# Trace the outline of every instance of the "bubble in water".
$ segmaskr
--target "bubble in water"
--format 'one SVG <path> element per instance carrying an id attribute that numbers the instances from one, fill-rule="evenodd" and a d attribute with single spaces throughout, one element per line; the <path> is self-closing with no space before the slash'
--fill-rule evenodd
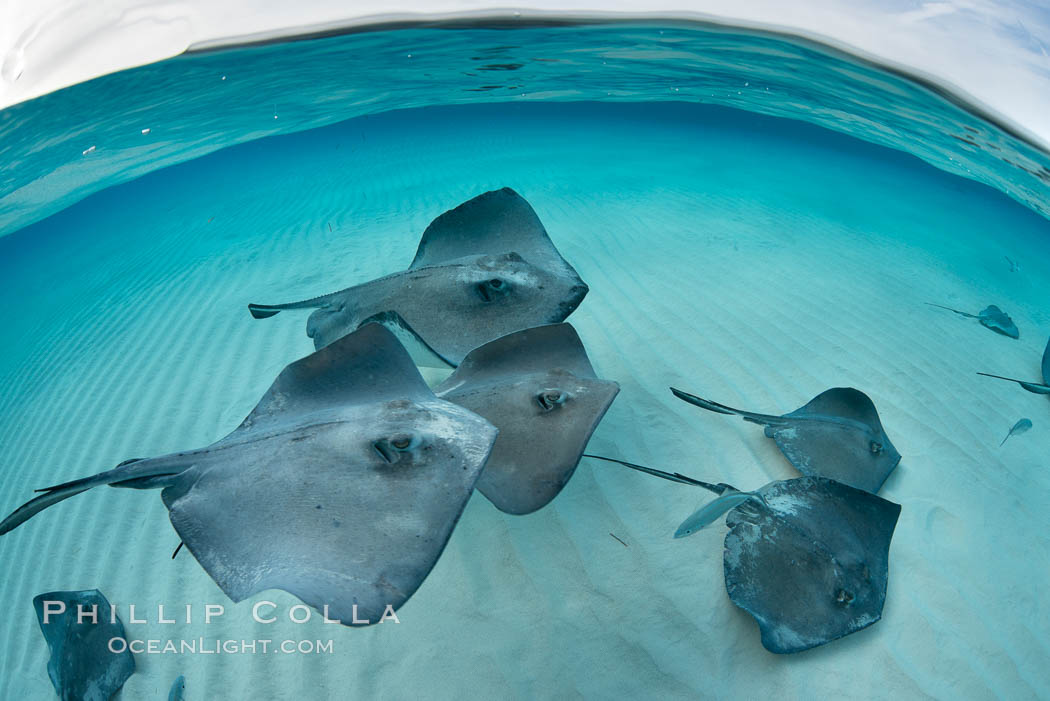
<path id="1" fill-rule="evenodd" d="M 145 135 L 150 133 L 151 131 L 151 129 L 149 128 L 145 128 L 141 130 L 141 134 Z"/>

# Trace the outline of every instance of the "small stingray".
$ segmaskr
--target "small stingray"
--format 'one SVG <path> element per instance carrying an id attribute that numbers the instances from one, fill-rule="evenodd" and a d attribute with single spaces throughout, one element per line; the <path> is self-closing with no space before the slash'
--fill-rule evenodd
<path id="1" fill-rule="evenodd" d="M 267 318 L 287 309 L 316 308 L 307 321 L 307 333 L 319 349 L 372 320 L 390 327 L 411 351 L 418 365 L 457 366 L 471 349 L 515 331 L 565 320 L 581 302 L 589 289 L 554 246 L 532 207 L 510 187 L 482 194 L 436 218 L 425 231 L 409 269 L 324 296 L 289 304 L 271 305 L 249 304 L 249 309 L 254 318 Z"/>
<path id="2" fill-rule="evenodd" d="M 1011 436 L 1020 435 L 1028 431 L 1033 426 L 1032 421 L 1026 418 L 1022 418 L 1013 426 L 1007 435 L 1000 444 L 1000 448 Z"/>
<path id="3" fill-rule="evenodd" d="M 825 391 L 800 408 L 782 416 L 765 415 L 739 410 L 671 388 L 674 395 L 685 401 L 717 413 L 739 415 L 747 421 L 764 425 L 766 435 L 773 438 L 784 455 L 804 475 L 827 477 L 857 488 L 876 493 L 900 461 L 901 457 L 885 433 L 874 404 L 868 396 L 854 388 L 835 388 Z"/>
<path id="4" fill-rule="evenodd" d="M 1032 393 L 1045 395 L 1050 393 L 1050 341 L 1049 339 L 1043 354 L 1041 367 L 1043 379 L 1043 384 L 1024 381 L 992 374 L 980 372 L 976 373 L 979 375 L 1015 382 L 1019 384 L 1023 389 Z"/>
<path id="5" fill-rule="evenodd" d="M 981 324 L 991 330 L 1014 339 L 1019 339 L 1019 330 L 1009 316 L 995 305 L 988 306 L 976 315 L 965 312 L 941 305 L 930 303 L 926 304 L 950 311 L 965 317 L 978 319 Z"/>
<path id="6" fill-rule="evenodd" d="M 48 674 L 59 697 L 64 701 L 108 701 L 135 671 L 135 662 L 126 644 L 121 652 L 112 652 L 109 646 L 112 639 L 125 639 L 125 628 L 100 590 L 95 589 L 82 591 L 56 591 L 35 596 L 33 602 L 40 627 L 49 648 Z"/>
<path id="7" fill-rule="evenodd" d="M 142 489 L 159 488 L 173 525 L 189 551 L 235 603 L 271 587 L 288 592 L 346 624 L 372 622 L 406 602 L 434 566 L 480 475 L 498 430 L 476 414 L 434 396 L 397 340 L 382 326 L 371 324 L 286 367 L 253 411 L 235 431 L 208 447 L 130 462 L 98 475 L 51 487 L 0 523 L 0 534 L 6 533 L 48 506 L 102 484 Z"/>
<path id="8" fill-rule="evenodd" d="M 169 692 L 168 701 L 184 701 L 185 679 L 181 674 L 174 682 Z"/>
<path id="9" fill-rule="evenodd" d="M 594 430 L 620 390 L 617 383 L 597 378 L 577 333 L 570 324 L 564 323 L 515 332 L 471 351 L 456 370 L 435 391 L 437 396 L 476 412 L 499 428 L 499 435 L 476 487 L 501 511 L 514 514 L 526 514 L 537 510 L 554 499 L 571 477 Z"/>
<path id="10" fill-rule="evenodd" d="M 759 625 L 763 646 L 777 654 L 792 653 L 818 646 L 870 626 L 881 618 L 887 587 L 889 546 L 902 507 L 873 494 L 823 477 L 805 477 L 773 482 L 753 492 L 741 492 L 726 483 L 713 484 L 615 459 L 587 456 L 614 462 L 672 481 L 699 486 L 720 495 L 683 523 L 676 536 L 689 526 L 695 516 L 698 527 L 714 521 L 728 509 L 723 565 L 727 592 L 732 602 L 752 615 Z"/>

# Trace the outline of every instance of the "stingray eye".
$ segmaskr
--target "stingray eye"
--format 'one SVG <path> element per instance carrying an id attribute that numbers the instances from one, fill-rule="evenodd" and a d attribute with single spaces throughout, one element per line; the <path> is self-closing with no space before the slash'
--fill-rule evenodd
<path id="1" fill-rule="evenodd" d="M 876 455 L 882 452 L 883 448 L 882 444 L 875 441 L 871 441 L 870 446 L 870 452 L 875 455 Z"/>
<path id="2" fill-rule="evenodd" d="M 418 437 L 410 434 L 398 434 L 390 439 L 391 446 L 400 451 L 407 451 L 412 449 L 418 445 L 419 441 Z"/>
<path id="3" fill-rule="evenodd" d="M 538 403 L 543 411 L 550 411 L 565 403 L 567 396 L 564 392 L 555 389 L 541 391 L 536 397 Z"/>
<path id="4" fill-rule="evenodd" d="M 508 293 L 510 288 L 509 284 L 499 278 L 493 278 L 479 283 L 475 287 L 478 295 L 486 302 L 490 302 Z"/>
<path id="5" fill-rule="evenodd" d="M 373 443 L 373 447 L 382 459 L 390 464 L 395 464 L 401 460 L 404 454 L 409 453 L 415 449 L 421 442 L 418 436 L 411 434 L 397 434 L 388 438 L 378 440 Z"/>
<path id="6" fill-rule="evenodd" d="M 844 606 L 851 604 L 855 597 L 853 593 L 844 589 L 838 589 L 835 595 L 835 599 L 838 604 Z"/>

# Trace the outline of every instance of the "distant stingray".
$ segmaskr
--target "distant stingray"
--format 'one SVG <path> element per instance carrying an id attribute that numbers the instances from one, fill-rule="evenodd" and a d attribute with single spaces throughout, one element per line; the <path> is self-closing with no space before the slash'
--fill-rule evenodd
<path id="1" fill-rule="evenodd" d="M 1023 418 L 1018 421 L 1015 424 L 1004 438 L 1000 444 L 1000 448 L 1011 437 L 1017 435 L 1021 435 L 1033 427 L 1032 421 L 1026 418 Z"/>
<path id="2" fill-rule="evenodd" d="M 818 646 L 865 628 L 880 620 L 886 596 L 889 548 L 901 507 L 871 493 L 822 477 L 805 477 L 773 482 L 753 492 L 742 492 L 727 484 L 713 484 L 611 458 L 588 455 L 673 481 L 698 486 L 721 495 L 688 518 L 675 533 L 676 538 L 695 532 L 728 511 L 723 563 L 727 592 L 732 602 L 752 615 L 759 625 L 763 646 L 777 654 L 797 652 Z"/>
<path id="3" fill-rule="evenodd" d="M 124 627 L 104 595 L 98 589 L 79 591 L 58 591 L 41 594 L 33 598 L 33 602 L 40 627 L 49 648 L 48 674 L 61 701 L 108 701 L 135 671 L 135 662 L 127 646 Z M 115 642 L 111 649 L 110 642 L 122 640 L 124 645 Z"/>
<path id="4" fill-rule="evenodd" d="M 785 456 L 803 475 L 827 477 L 876 494 L 902 458 L 885 433 L 874 404 L 868 396 L 854 388 L 835 388 L 825 391 L 800 408 L 782 416 L 759 414 L 736 409 L 672 388 L 674 395 L 685 401 L 717 413 L 739 415 L 747 421 L 764 425 L 766 435 L 773 438 Z"/>
<path id="5" fill-rule="evenodd" d="M 481 473 L 498 431 L 488 421 L 452 403 L 434 397 L 406 352 L 386 328 L 371 324 L 286 367 L 253 411 L 235 431 L 208 447 L 149 459 L 131 461 L 98 475 L 51 487 L 0 523 L 0 534 L 6 533 L 48 506 L 102 484 L 143 489 L 160 488 L 172 523 L 187 548 L 235 603 L 266 589 L 282 589 L 347 624 L 374 622 L 410 598 L 437 561 Z"/>
<path id="6" fill-rule="evenodd" d="M 185 681 L 185 677 L 180 675 L 173 683 L 169 691 L 168 701 L 184 701 Z"/>
<path id="7" fill-rule="evenodd" d="M 995 305 L 988 306 L 976 315 L 965 312 L 941 305 L 930 303 L 926 304 L 950 311 L 965 317 L 978 319 L 981 324 L 991 330 L 1014 339 L 1019 339 L 1019 330 L 1009 316 Z"/>
<path id="8" fill-rule="evenodd" d="M 571 477 L 594 430 L 619 391 L 617 383 L 597 378 L 577 333 L 570 324 L 564 323 L 519 331 L 490 342 L 470 352 L 453 374 L 435 389 L 437 396 L 476 412 L 500 429 L 488 462 L 476 486 L 498 509 L 511 514 L 528 514 L 546 505 L 556 496 Z"/>
<path id="9" fill-rule="evenodd" d="M 1043 384 L 1019 380 L 981 372 L 976 373 L 979 375 L 1015 382 L 1019 384 L 1022 388 L 1032 393 L 1045 395 L 1050 393 L 1050 341 L 1049 339 L 1043 354 L 1041 367 L 1043 379 Z"/>
<path id="10" fill-rule="evenodd" d="M 255 318 L 266 318 L 286 309 L 316 308 L 307 321 L 307 333 L 319 349 L 370 321 L 382 322 L 398 334 L 420 365 L 457 365 L 470 350 L 514 331 L 563 321 L 578 307 L 589 288 L 558 252 L 530 204 L 514 191 L 506 188 L 480 195 L 436 218 L 426 229 L 409 269 L 331 294 L 296 303 L 273 305 L 249 304 L 249 310 Z"/>

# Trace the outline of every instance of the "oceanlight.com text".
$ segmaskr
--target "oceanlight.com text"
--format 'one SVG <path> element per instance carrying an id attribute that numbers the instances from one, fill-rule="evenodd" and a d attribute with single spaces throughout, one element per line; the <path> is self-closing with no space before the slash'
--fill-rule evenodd
<path id="1" fill-rule="evenodd" d="M 245 640 L 228 639 L 224 640 L 199 638 L 188 640 L 136 639 L 126 640 L 120 637 L 115 637 L 109 640 L 108 647 L 110 652 L 116 654 L 129 650 L 135 654 L 163 654 L 196 655 L 219 654 L 233 655 L 238 654 L 334 654 L 334 645 L 332 640 L 273 640 L 267 639 Z"/>

